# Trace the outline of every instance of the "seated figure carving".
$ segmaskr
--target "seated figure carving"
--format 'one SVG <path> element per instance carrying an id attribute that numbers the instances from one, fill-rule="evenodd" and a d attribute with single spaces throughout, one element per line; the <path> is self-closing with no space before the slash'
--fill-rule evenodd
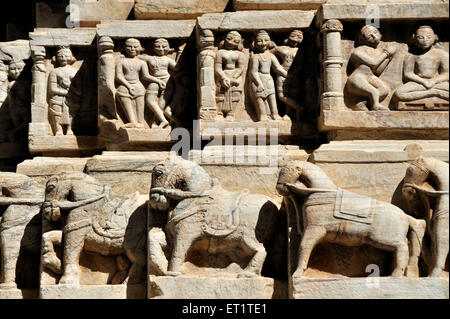
<path id="1" fill-rule="evenodd" d="M 414 47 L 411 53 L 406 56 L 403 67 L 403 77 L 406 82 L 398 88 L 394 94 L 394 99 L 399 103 L 399 108 L 403 107 L 402 102 L 414 102 L 418 104 L 423 104 L 420 100 L 430 98 L 434 98 L 435 103 L 445 104 L 448 110 L 449 92 L 449 54 L 444 50 L 434 46 L 438 39 L 431 26 L 423 25 L 418 28 L 414 35 Z"/>

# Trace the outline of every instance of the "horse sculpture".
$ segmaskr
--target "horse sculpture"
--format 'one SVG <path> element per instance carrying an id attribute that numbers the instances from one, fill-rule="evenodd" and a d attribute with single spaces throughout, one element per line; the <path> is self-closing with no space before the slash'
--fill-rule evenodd
<path id="1" fill-rule="evenodd" d="M 417 272 L 420 251 L 419 247 L 425 231 L 425 223 L 406 214 L 396 206 L 364 196 L 339 189 L 319 167 L 309 162 L 293 161 L 281 169 L 276 189 L 295 210 L 299 231 L 302 235 L 299 252 L 299 264 L 292 277 L 300 279 L 307 267 L 311 252 L 319 242 L 331 242 L 348 246 L 356 246 L 368 244 L 382 250 L 393 251 L 395 255 L 395 267 L 391 276 L 403 276 L 407 270 Z M 298 203 L 295 194 L 303 194 L 306 198 L 302 208 Z M 408 234 L 410 241 L 415 242 L 414 249 L 410 252 L 408 246 Z"/>
<path id="2" fill-rule="evenodd" d="M 425 217 L 427 224 L 427 231 L 431 239 L 431 261 L 429 277 L 439 277 L 444 269 L 449 250 L 449 165 L 442 161 L 432 158 L 419 157 L 409 165 L 406 171 L 405 177 L 403 181 L 402 192 L 404 197 L 411 201 L 418 199 L 422 201 L 425 207 Z M 435 189 L 431 190 L 425 187 L 426 182 Z"/>
<path id="3" fill-rule="evenodd" d="M 236 193 L 230 192 L 222 188 L 215 179 L 210 178 L 207 172 L 196 163 L 177 158 L 173 161 L 163 162 L 155 166 L 152 172 L 152 184 L 150 192 L 150 215 L 163 212 L 167 213 L 167 223 L 164 229 L 165 233 L 151 230 L 149 237 L 150 247 L 149 251 L 150 265 L 158 265 L 160 275 L 167 275 L 176 276 L 182 274 L 183 266 L 188 250 L 192 247 L 194 242 L 205 240 L 209 242 L 208 246 L 214 242 L 214 250 L 230 253 L 240 252 L 239 259 L 251 259 L 238 277 L 249 277 L 260 275 L 267 253 L 265 245 L 273 237 L 276 230 L 278 208 L 265 195 L 250 194 L 245 191 Z M 171 246 L 170 258 L 167 262 L 160 246 Z"/>
<path id="4" fill-rule="evenodd" d="M 131 263 L 125 281 L 129 283 L 138 283 L 142 280 L 145 263 L 146 237 L 146 196 L 136 194 L 124 196 L 115 196 L 107 185 L 102 184 L 94 178 L 82 173 L 72 173 L 51 177 L 47 182 L 43 207 L 43 216 L 51 222 L 58 221 L 62 216 L 62 211 L 68 211 L 63 231 L 54 231 L 49 236 L 43 235 L 43 246 L 51 246 L 47 241 L 63 242 L 63 260 L 59 284 L 69 284 L 80 285 L 80 268 L 79 263 L 80 255 L 83 249 L 107 256 L 121 256 L 126 255 Z M 44 250 L 44 260 L 50 263 L 56 259 L 52 249 Z M 56 263 L 47 267 L 57 270 L 60 264 Z M 117 261 L 119 270 L 123 265 L 119 264 L 120 257 Z M 64 241 L 60 240 L 63 235 Z"/>

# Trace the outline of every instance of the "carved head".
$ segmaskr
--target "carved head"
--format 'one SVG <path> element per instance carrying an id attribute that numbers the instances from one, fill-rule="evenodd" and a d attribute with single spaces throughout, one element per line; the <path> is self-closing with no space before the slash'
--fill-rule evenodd
<path id="1" fill-rule="evenodd" d="M 230 31 L 226 36 L 222 45 L 225 49 L 230 50 L 236 50 L 242 51 L 243 49 L 242 38 L 240 34 L 236 31 Z"/>
<path id="2" fill-rule="evenodd" d="M 419 157 L 410 164 L 406 171 L 403 183 L 402 194 L 409 200 L 415 199 L 416 193 L 416 189 L 410 185 L 422 185 L 427 179 L 429 175 L 429 170 L 426 166 L 425 161 L 423 157 Z"/>
<path id="3" fill-rule="evenodd" d="M 382 37 L 381 34 L 377 28 L 371 25 L 366 25 L 361 28 L 360 32 L 360 36 L 361 42 L 372 47 L 376 47 L 380 42 Z"/>
<path id="4" fill-rule="evenodd" d="M 293 30 L 290 34 L 288 38 L 285 40 L 285 44 L 291 46 L 291 47 L 295 47 L 299 45 L 303 40 L 303 32 L 299 30 Z"/>
<path id="5" fill-rule="evenodd" d="M 294 184 L 299 181 L 303 171 L 304 162 L 300 161 L 293 161 L 281 169 L 279 175 L 276 188 L 279 194 L 283 196 L 288 196 L 292 194 L 290 190 L 286 186 L 285 184 Z"/>
<path id="6" fill-rule="evenodd" d="M 167 40 L 163 38 L 158 38 L 160 39 L 156 39 L 153 45 L 153 49 L 156 54 L 156 55 L 161 56 L 167 55 L 170 51 L 170 46 L 168 40 Z"/>
<path id="7" fill-rule="evenodd" d="M 269 34 L 264 30 L 260 30 L 257 34 L 254 42 L 253 47 L 256 51 L 263 52 L 274 47 L 274 45 L 270 38 Z"/>
<path id="8" fill-rule="evenodd" d="M 152 180 L 150 194 L 150 204 L 151 208 L 161 211 L 167 211 L 181 200 L 194 197 L 196 195 L 212 188 L 215 183 L 204 169 L 194 162 L 185 160 L 179 157 L 175 159 L 162 162 L 156 165 L 152 172 Z"/>
<path id="9" fill-rule="evenodd" d="M 128 57 L 135 57 L 140 54 L 143 50 L 143 48 L 139 40 L 134 38 L 130 38 L 125 41 L 125 52 Z"/>
<path id="10" fill-rule="evenodd" d="M 24 61 L 20 60 L 14 60 L 10 62 L 8 72 L 9 77 L 15 80 L 18 79 L 26 65 Z"/>
<path id="11" fill-rule="evenodd" d="M 430 26 L 426 25 L 423 25 L 418 28 L 413 36 L 414 40 L 415 40 L 415 44 L 418 48 L 426 50 L 433 46 L 438 40 L 438 38 L 434 31 Z"/>
<path id="12" fill-rule="evenodd" d="M 65 66 L 69 64 L 71 65 L 72 64 L 76 62 L 76 60 L 70 48 L 66 47 L 60 47 L 57 52 L 56 55 L 56 59 L 59 65 L 61 66 Z"/>
<path id="13" fill-rule="evenodd" d="M 200 30 L 199 35 L 198 46 L 199 44 L 200 49 L 204 48 L 211 47 L 214 45 L 214 35 L 212 31 L 207 29 L 205 30 Z"/>

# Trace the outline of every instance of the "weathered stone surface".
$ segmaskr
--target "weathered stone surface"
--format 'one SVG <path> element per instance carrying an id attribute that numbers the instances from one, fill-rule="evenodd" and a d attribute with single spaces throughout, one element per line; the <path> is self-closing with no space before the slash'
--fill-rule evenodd
<path id="1" fill-rule="evenodd" d="M 59 152 L 68 154 L 72 153 L 76 153 L 79 151 L 91 151 L 99 149 L 97 138 L 96 136 L 83 136 L 79 137 L 73 136 L 43 136 L 35 135 L 31 134 L 29 143 L 30 153 L 57 153 Z"/>
<path id="2" fill-rule="evenodd" d="M 274 280 L 269 278 L 252 278 L 246 279 L 242 278 L 238 279 L 234 278 L 216 278 L 194 277 L 183 276 L 181 277 L 149 276 L 148 293 L 148 297 L 152 299 L 244 299 L 269 299 L 273 297 L 274 293 Z"/>
<path id="3" fill-rule="evenodd" d="M 183 38 L 188 38 L 192 33 L 196 24 L 195 20 L 154 20 L 152 21 L 105 21 L 98 25 L 97 26 L 97 33 L 99 37 L 106 36 L 114 38 Z"/>
<path id="4" fill-rule="evenodd" d="M 27 289 L 0 289 L 0 299 L 37 299 L 38 297 L 38 292 L 37 290 Z"/>
<path id="5" fill-rule="evenodd" d="M 40 294 L 40 299 L 145 299 L 146 295 L 145 286 L 137 285 L 97 285 L 78 287 L 67 285 L 59 285 L 55 286 L 51 285 L 52 286 L 41 286 L 39 294 Z"/>
<path id="6" fill-rule="evenodd" d="M 92 2 L 81 0 L 70 0 L 70 21 L 74 26 L 89 27 L 95 26 L 102 20 L 126 20 L 134 6 L 134 0 L 123 0 L 119 1 L 115 0 L 100 0 Z"/>
<path id="7" fill-rule="evenodd" d="M 136 0 L 135 3 L 134 12 L 136 19 L 140 20 L 155 19 L 185 19 L 189 18 L 191 19 L 206 13 L 223 12 L 228 3 L 228 0 L 212 0 L 208 1 L 196 0 L 190 1 L 168 0 Z"/>
<path id="8" fill-rule="evenodd" d="M 449 299 L 449 282 L 448 278 L 421 278 L 419 279 L 403 278 L 369 277 L 367 278 L 337 279 L 304 279 L 294 282 L 293 298 L 298 299 Z"/>
<path id="9" fill-rule="evenodd" d="M 316 13 L 313 11 L 289 10 L 281 11 L 268 10 L 266 11 L 230 12 L 231 13 L 213 14 L 205 14 L 197 19 L 198 25 L 201 29 L 209 29 L 215 31 L 230 31 L 234 30 L 241 31 L 251 31 L 261 29 L 269 31 L 288 31 L 297 28 L 305 28 L 309 27 Z"/>
<path id="10" fill-rule="evenodd" d="M 17 166 L 17 173 L 27 175 L 31 177 L 42 176 L 48 176 L 72 171 L 83 172 L 85 169 L 88 158 L 77 158 L 61 157 L 57 158 L 53 157 L 36 157 L 31 160 L 26 160 Z"/>
<path id="11" fill-rule="evenodd" d="M 233 0 L 233 7 L 236 11 L 243 10 L 306 10 L 315 9 L 319 8 L 322 4 L 326 3 L 326 0 Z"/>
<path id="12" fill-rule="evenodd" d="M 88 46 L 93 44 L 96 36 L 96 32 L 95 28 L 79 28 L 75 29 L 55 28 L 38 28 L 29 34 L 30 38 L 30 46 L 67 46 L 71 45 L 76 46 Z"/>

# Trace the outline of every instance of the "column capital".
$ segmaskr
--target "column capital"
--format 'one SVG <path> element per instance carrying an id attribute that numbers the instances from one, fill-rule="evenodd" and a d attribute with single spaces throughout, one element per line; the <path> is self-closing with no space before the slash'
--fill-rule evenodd
<path id="1" fill-rule="evenodd" d="M 324 22 L 321 27 L 321 31 L 322 33 L 331 32 L 342 32 L 343 30 L 343 26 L 341 22 L 339 20 L 335 19 L 331 19 Z"/>

